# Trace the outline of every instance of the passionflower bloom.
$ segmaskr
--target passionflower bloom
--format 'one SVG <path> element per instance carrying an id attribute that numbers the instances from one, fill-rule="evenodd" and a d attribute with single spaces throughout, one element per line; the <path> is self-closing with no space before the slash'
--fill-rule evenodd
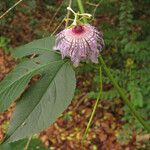
<path id="1" fill-rule="evenodd" d="M 59 50 L 61 52 L 62 58 L 66 57 L 70 57 L 72 62 L 73 62 L 74 66 L 78 66 L 80 61 L 85 60 L 90 60 L 94 63 L 98 63 L 98 56 L 104 45 L 103 36 L 102 32 L 100 32 L 94 27 L 89 24 L 82 24 L 84 25 L 79 25 L 64 29 L 59 33 L 56 36 L 55 50 Z"/>

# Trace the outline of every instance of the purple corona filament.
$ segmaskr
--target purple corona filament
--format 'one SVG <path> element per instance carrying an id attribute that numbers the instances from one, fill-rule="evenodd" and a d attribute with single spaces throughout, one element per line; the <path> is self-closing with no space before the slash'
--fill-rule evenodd
<path id="1" fill-rule="evenodd" d="M 103 36 L 101 32 L 100 32 L 94 27 L 88 24 L 83 24 L 85 25 L 73 26 L 75 27 L 65 29 L 56 35 L 56 37 L 55 50 L 59 50 L 61 52 L 62 58 L 66 57 L 70 57 L 72 62 L 73 62 L 74 66 L 78 66 L 80 61 L 85 60 L 90 60 L 95 63 L 98 63 L 98 56 L 104 45 Z"/>

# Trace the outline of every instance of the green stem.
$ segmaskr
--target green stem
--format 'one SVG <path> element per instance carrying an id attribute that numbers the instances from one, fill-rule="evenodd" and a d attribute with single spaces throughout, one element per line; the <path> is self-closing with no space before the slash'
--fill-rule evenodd
<path id="1" fill-rule="evenodd" d="M 100 57 L 100 61 L 107 75 L 111 81 L 114 86 L 117 90 L 121 97 L 124 101 L 127 106 L 128 106 L 130 111 L 133 115 L 143 126 L 149 133 L 150 131 L 150 127 L 144 120 L 140 115 L 134 108 L 133 104 L 129 101 L 126 95 L 123 91 L 119 86 L 111 74 L 110 70 L 108 69 L 101 55 Z M 81 13 L 84 13 L 84 8 L 81 0 L 77 0 L 79 8 Z M 86 23 L 87 23 L 87 20 L 83 21 Z"/>
<path id="2" fill-rule="evenodd" d="M 77 0 L 78 5 L 80 12 L 80 13 L 84 13 L 84 8 L 81 0 Z M 84 23 L 87 23 L 87 19 L 84 17 L 83 19 Z"/>
<path id="3" fill-rule="evenodd" d="M 24 150 L 28 150 L 29 145 L 32 139 L 32 136 L 30 136 L 25 146 Z"/>
<path id="4" fill-rule="evenodd" d="M 128 106 L 130 111 L 133 115 L 143 126 L 149 133 L 150 131 L 150 127 L 144 120 L 140 115 L 135 109 L 133 105 L 128 99 L 126 95 L 117 83 L 113 77 L 110 71 L 107 67 L 101 55 L 100 56 L 100 61 L 107 75 L 111 81 L 114 86 L 117 90 L 121 97 L 124 101 L 127 106 Z"/>
<path id="5" fill-rule="evenodd" d="M 83 145 L 85 140 L 90 127 L 95 113 L 96 111 L 96 109 L 98 105 L 98 103 L 102 95 L 102 70 L 100 65 L 99 71 L 99 75 L 100 81 L 99 80 L 100 86 L 99 90 L 100 88 L 98 96 L 95 103 L 93 110 L 91 115 L 87 126 L 82 139 L 82 147 Z"/>

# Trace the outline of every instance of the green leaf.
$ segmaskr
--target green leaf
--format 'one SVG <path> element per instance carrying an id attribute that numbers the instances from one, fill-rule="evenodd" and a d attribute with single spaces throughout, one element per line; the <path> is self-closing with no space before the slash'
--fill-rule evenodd
<path id="1" fill-rule="evenodd" d="M 20 58 L 33 54 L 40 54 L 44 52 L 42 51 L 52 51 L 54 53 L 52 50 L 54 45 L 55 40 L 54 37 L 47 37 L 42 39 L 36 40 L 27 44 L 23 46 L 21 46 L 17 48 L 16 49 L 13 54 L 14 57 Z"/>
<path id="2" fill-rule="evenodd" d="M 139 49 L 139 48 L 136 43 L 133 43 L 131 42 L 127 44 L 126 45 L 123 51 L 125 53 L 133 53 L 140 50 Z"/>
<path id="3" fill-rule="evenodd" d="M 143 96 L 139 89 L 140 88 L 136 88 L 132 90 L 131 93 L 131 99 L 134 101 L 132 101 L 135 106 L 142 107 L 143 105 Z"/>
<path id="4" fill-rule="evenodd" d="M 0 112 L 4 111 L 11 103 L 11 102 L 17 98 L 23 91 L 24 89 L 27 85 L 30 80 L 31 76 L 32 78 L 31 74 L 29 74 L 23 77 L 19 80 L 18 80 L 11 85 L 9 89 L 5 88 L 7 89 L 3 91 L 0 95 Z"/>
<path id="5" fill-rule="evenodd" d="M 21 140 L 11 143 L 4 144 L 0 146 L 0 150 L 24 150 L 25 147 L 28 141 L 28 139 L 25 139 Z M 37 150 L 35 149 L 40 150 L 49 150 L 43 146 L 41 142 L 42 141 L 40 141 L 37 139 L 32 139 L 29 144 L 28 149 L 29 150 Z"/>
<path id="6" fill-rule="evenodd" d="M 47 65 L 48 64 L 54 61 L 61 60 L 61 58 L 59 54 L 52 50 L 54 43 L 54 38 L 52 37 L 48 37 L 42 39 L 36 40 L 30 43 L 23 46 L 18 47 L 14 53 L 14 56 L 20 58 L 30 55 L 35 55 L 35 58 L 33 59 L 26 59 L 28 60 L 22 62 L 18 65 L 16 67 L 10 74 L 8 74 L 4 80 L 0 82 L 0 112 L 4 111 L 12 102 L 14 100 L 18 98 L 28 84 L 30 80 L 34 75 L 39 74 L 42 72 Z"/>
<path id="7" fill-rule="evenodd" d="M 143 105 L 143 96 L 140 89 L 137 84 L 133 81 L 129 83 L 128 87 L 132 102 L 134 105 L 134 106 L 138 107 L 142 107 Z"/>
<path id="8" fill-rule="evenodd" d="M 56 120 L 60 115 L 67 107 L 70 103 L 74 94 L 75 88 L 75 74 L 72 68 L 68 62 L 60 61 L 56 61 L 58 62 L 51 63 L 45 70 L 45 74 L 41 77 L 40 81 L 36 82 L 36 83 L 31 85 L 28 89 L 23 95 L 17 105 L 12 118 L 8 132 L 6 136 L 5 142 L 12 142 L 32 135 L 46 128 Z"/>
<path id="9" fill-rule="evenodd" d="M 38 57 L 24 61 L 18 65 L 16 67 L 11 73 L 7 75 L 5 79 L 0 83 L 0 112 L 4 111 L 12 102 L 14 100 L 22 93 L 30 80 L 34 75 L 39 74 L 44 70 L 44 68 L 52 62 L 55 61 L 60 60 L 60 56 L 54 52 L 53 51 L 49 51 L 45 52 L 43 50 L 43 54 L 39 55 L 39 57 Z"/>

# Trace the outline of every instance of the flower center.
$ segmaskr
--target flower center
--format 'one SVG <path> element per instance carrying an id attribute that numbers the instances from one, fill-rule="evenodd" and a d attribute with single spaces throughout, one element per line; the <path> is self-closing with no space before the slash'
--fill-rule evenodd
<path id="1" fill-rule="evenodd" d="M 85 31 L 84 30 L 83 26 L 76 26 L 72 29 L 73 33 L 78 34 L 80 34 Z"/>

